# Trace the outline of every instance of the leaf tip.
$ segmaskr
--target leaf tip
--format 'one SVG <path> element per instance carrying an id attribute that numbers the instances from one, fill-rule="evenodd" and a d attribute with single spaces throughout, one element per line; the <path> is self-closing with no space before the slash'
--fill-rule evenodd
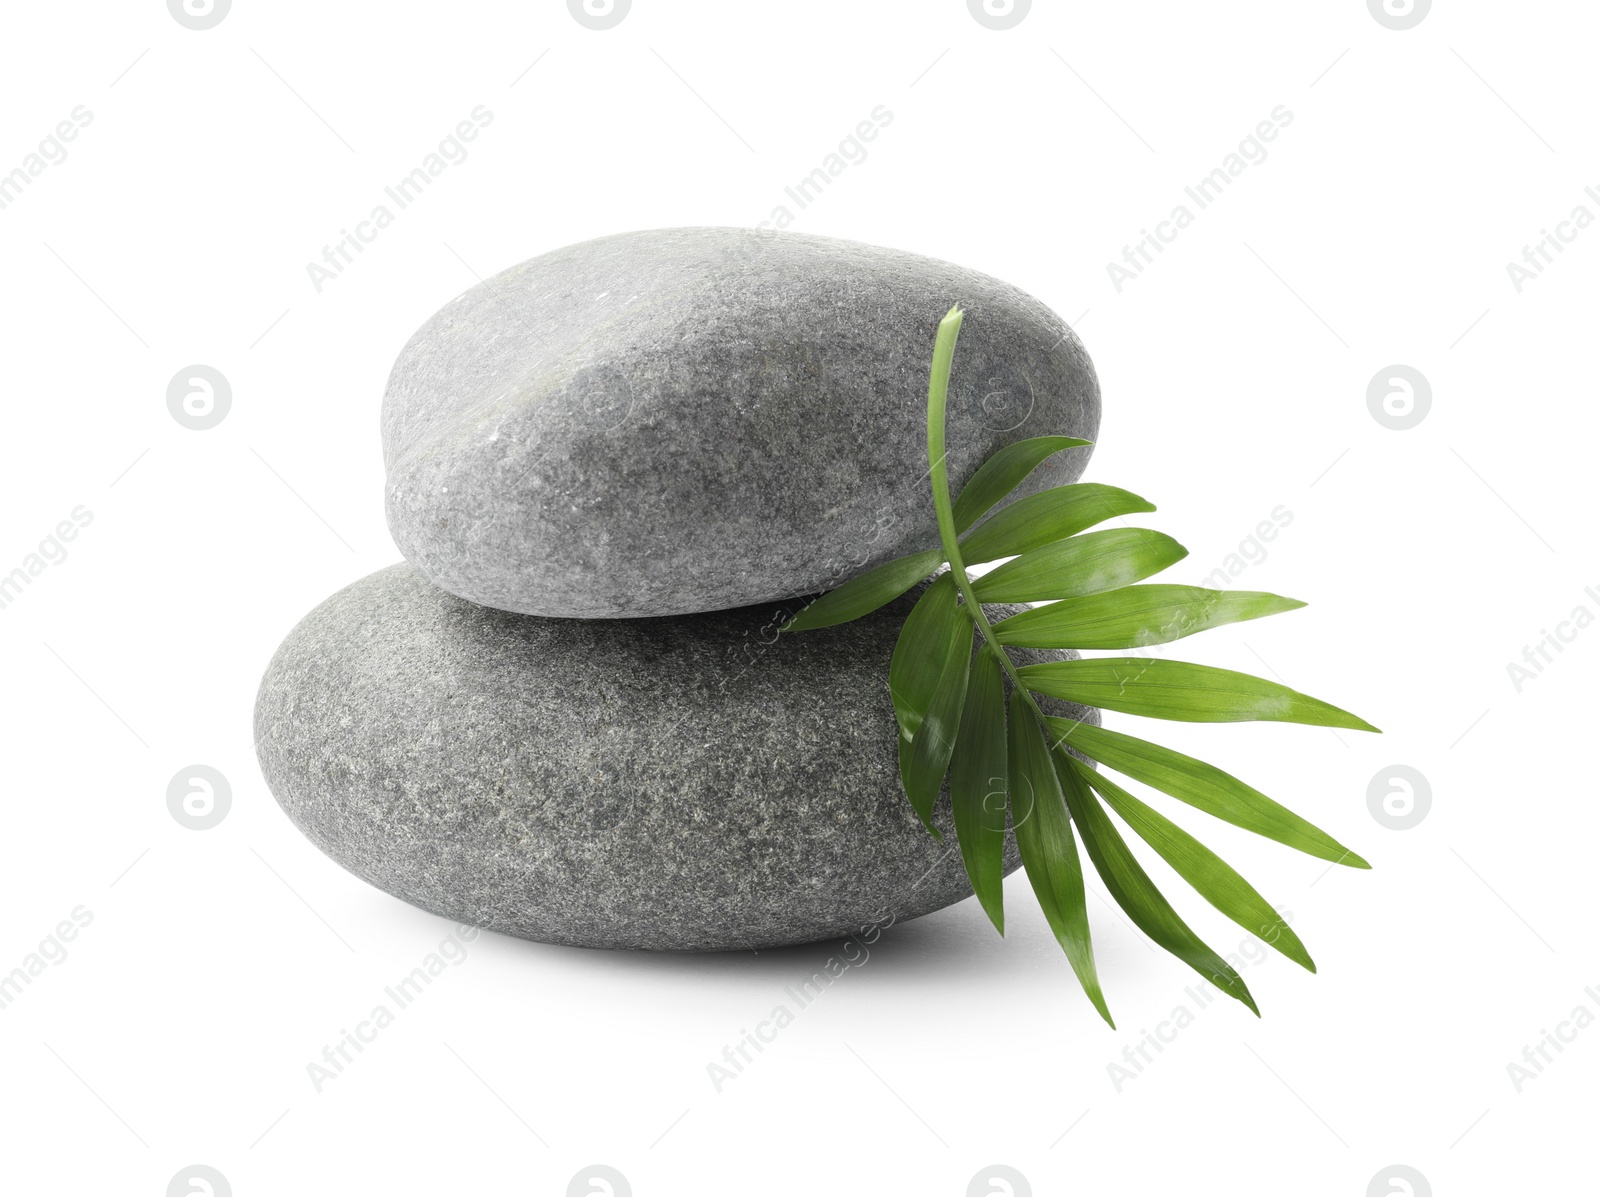
<path id="1" fill-rule="evenodd" d="M 1335 726 L 1348 730 L 1370 732 L 1376 734 L 1382 734 L 1381 729 L 1351 712 L 1335 707 L 1329 706 L 1329 713 L 1333 718 L 1329 721 L 1328 726 Z"/>

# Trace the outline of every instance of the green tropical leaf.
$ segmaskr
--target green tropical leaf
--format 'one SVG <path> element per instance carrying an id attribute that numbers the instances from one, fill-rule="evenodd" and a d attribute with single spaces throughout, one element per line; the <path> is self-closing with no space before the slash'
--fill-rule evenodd
<path id="1" fill-rule="evenodd" d="M 1072 767 L 1075 763 L 1063 748 L 1053 755 L 1069 812 L 1084 840 L 1086 850 L 1112 896 L 1134 922 L 1153 941 L 1195 969 L 1205 979 L 1238 1000 L 1259 1017 L 1259 1008 L 1236 970 L 1199 939 L 1166 900 L 1128 848 L 1125 841 Z"/>
<path id="2" fill-rule="evenodd" d="M 960 727 L 972 655 L 972 628 L 962 614 L 963 634 L 949 642 L 934 692 L 908 748 L 900 752 L 902 783 L 910 803 L 929 832 L 942 841 L 942 835 L 932 824 L 932 812 L 941 789 Z"/>
<path id="3" fill-rule="evenodd" d="M 1279 721 L 1369 731 L 1379 730 L 1355 715 L 1275 683 L 1238 672 L 1191 663 L 1152 658 L 1114 657 L 1051 662 L 1023 667 L 1017 672 L 1031 690 L 1051 697 L 1147 717 L 1193 722 Z"/>
<path id="4" fill-rule="evenodd" d="M 1197 839 L 1099 772 L 1069 757 L 1077 775 L 1100 794 L 1107 804 L 1201 896 L 1224 915 L 1310 972 L 1316 973 L 1316 966 L 1304 945 L 1285 920 L 1251 884 Z"/>
<path id="5" fill-rule="evenodd" d="M 1305 948 L 1256 891 L 1210 850 L 1061 748 L 1068 742 L 1097 761 L 1229 822 L 1335 863 L 1370 867 L 1331 837 L 1248 785 L 1204 762 L 1098 726 L 1043 716 L 1032 693 L 1058 694 L 1105 707 L 1186 720 L 1272 719 L 1368 728 L 1350 713 L 1247 675 L 1170 662 L 1098 661 L 1017 670 L 1001 645 L 1035 648 L 1133 648 L 1174 640 L 1212 626 L 1274 614 L 1304 605 L 1278 596 L 1137 583 L 1185 555 L 1170 538 L 1145 530 L 1111 530 L 1080 538 L 1078 534 L 1105 519 L 1155 509 L 1138 495 L 1099 483 L 1057 487 L 993 510 L 1048 456 L 1083 441 L 1039 437 L 1003 449 L 982 466 L 953 505 L 950 492 L 946 446 L 948 384 L 963 313 L 957 304 L 938 322 L 926 401 L 928 476 L 941 549 L 888 562 L 824 597 L 785 625 L 785 630 L 830 626 L 876 610 L 948 561 L 951 570 L 931 583 L 906 620 L 889 667 L 903 785 L 919 817 L 936 837 L 931 814 L 948 771 L 958 840 L 975 895 L 1003 935 L 1004 824 L 991 801 L 1003 785 L 1022 861 L 1051 928 L 1096 1010 L 1112 1024 L 1096 972 L 1074 824 L 1116 899 L 1151 937 L 1254 1010 L 1253 1000 L 1235 971 L 1194 936 L 1134 858 L 1102 799 L 1215 907 L 1314 972 Z M 1050 602 L 992 627 L 984 602 Z M 966 565 L 1017 558 L 974 583 Z M 975 628 L 984 641 L 974 662 L 971 646 Z M 1003 673 L 1014 681 L 1007 708 Z"/>
<path id="6" fill-rule="evenodd" d="M 1170 537 L 1147 529 L 1117 528 L 1073 536 L 1039 547 L 999 567 L 972 583 L 981 602 L 1006 603 L 1043 602 L 1113 590 L 1153 575 L 1187 556 L 1187 550 Z"/>
<path id="7" fill-rule="evenodd" d="M 1020 613 L 993 625 L 1001 643 L 1019 647 L 1054 648 L 1127 649 L 1168 642 L 1223 624 L 1255 619 L 1303 607 L 1303 602 L 1261 592 L 1219 591 L 1184 585 L 1153 584 L 1128 586 L 1110 592 L 1067 599 Z"/>
<path id="8" fill-rule="evenodd" d="M 1008 720 L 1009 786 L 1014 833 L 1027 875 L 1051 928 L 1091 1002 L 1109 1025 L 1115 1026 L 1105 1002 L 1094 961 L 1086 908 L 1083 877 L 1069 815 L 1049 750 L 1035 716 L 1020 688 L 1012 690 Z"/>
<path id="9" fill-rule="evenodd" d="M 1156 508 L 1146 500 L 1123 489 L 1099 483 L 1076 483 L 1046 490 L 1014 502 L 967 533 L 960 546 L 964 562 L 974 564 L 1017 555 L 1076 534 L 1107 519 L 1126 514 L 1152 512 Z"/>
<path id="10" fill-rule="evenodd" d="M 1367 862 L 1324 832 L 1265 795 L 1215 766 L 1144 740 L 1082 722 L 1059 718 L 1047 718 L 1047 724 L 1058 744 L 1064 742 L 1098 762 L 1228 822 L 1321 859 L 1360 868 L 1371 868 Z"/>
<path id="11" fill-rule="evenodd" d="M 1092 442 L 1065 436 L 1044 436 L 1025 440 L 1004 447 L 989 458 L 967 483 L 953 505 L 954 524 L 958 533 L 965 531 L 982 516 L 1014 490 L 1045 459 L 1067 448 L 1088 446 Z"/>
<path id="12" fill-rule="evenodd" d="M 970 643 L 972 625 L 957 603 L 957 590 L 951 575 L 944 574 L 934 581 L 918 600 L 902 627 L 891 661 L 889 680 L 891 695 L 903 739 L 908 741 L 914 736 L 932 699 L 953 642 L 963 637 Z"/>
<path id="13" fill-rule="evenodd" d="M 1003 936 L 1004 932 L 1002 880 L 1006 824 L 1007 770 L 1006 709 L 1001 666 L 988 645 L 980 649 L 971 668 L 960 727 L 950 765 L 950 788 L 955 829 L 966 870 L 981 906 Z"/>
<path id="14" fill-rule="evenodd" d="M 893 559 L 853 579 L 809 604 L 779 630 L 784 632 L 810 630 L 846 623 L 866 615 L 899 597 L 938 569 L 944 558 L 937 549 Z"/>

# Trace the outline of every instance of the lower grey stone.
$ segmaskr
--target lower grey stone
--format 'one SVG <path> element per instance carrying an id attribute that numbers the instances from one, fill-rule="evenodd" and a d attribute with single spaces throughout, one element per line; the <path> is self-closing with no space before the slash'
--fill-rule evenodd
<path id="1" fill-rule="evenodd" d="M 915 918 L 971 895 L 943 799 L 936 820 L 946 837 L 938 843 L 922 828 L 903 796 L 897 774 L 897 732 L 886 683 L 890 655 L 913 596 L 839 629 L 777 635 L 789 608 L 779 605 L 627 621 L 585 621 L 524 616 L 481 607 L 447 594 L 402 563 L 375 573 L 332 596 L 302 620 L 275 654 L 259 690 L 255 726 L 261 765 L 271 790 L 295 824 L 337 863 L 390 894 L 437 914 L 535 940 L 596 947 L 703 950 L 767 947 L 848 935 L 870 924 Z M 1094 719 L 1096 713 L 1061 705 L 1058 712 Z M 1015 847 L 1007 840 L 1007 871 L 1017 866 Z M 1018 653 L 1019 661 L 1065 655 Z"/>

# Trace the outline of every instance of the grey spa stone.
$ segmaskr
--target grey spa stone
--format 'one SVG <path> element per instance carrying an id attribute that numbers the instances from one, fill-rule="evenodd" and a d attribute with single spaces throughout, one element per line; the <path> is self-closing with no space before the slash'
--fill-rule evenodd
<path id="1" fill-rule="evenodd" d="M 716 610 L 816 593 L 896 555 L 938 545 L 927 476 L 924 405 L 936 323 L 958 300 L 966 311 L 949 394 L 950 476 L 956 490 L 994 450 L 1045 433 L 1095 437 L 1101 402 L 1093 365 L 1076 335 L 1045 305 L 1009 284 L 962 267 L 891 249 L 816 236 L 725 228 L 685 228 L 619 234 L 556 250 L 500 273 L 452 300 L 409 339 L 390 374 L 382 415 L 388 524 L 404 556 L 439 587 L 484 605 L 544 616 L 620 618 Z M 1054 456 L 1018 494 L 1071 482 L 1083 472 L 1088 448 Z"/>
<path id="2" fill-rule="evenodd" d="M 698 615 L 623 621 L 585 621 L 521 616 L 474 605 L 435 588 L 407 564 L 396 564 L 339 591 L 304 618 L 275 653 L 260 688 L 254 720 L 260 760 L 269 787 L 297 827 L 341 866 L 396 897 L 440 915 L 534 940 L 591 947 L 699 950 L 760 948 L 848 935 L 868 924 L 918 917 L 971 895 L 943 799 L 938 810 L 945 844 L 926 834 L 902 795 L 897 775 L 897 732 L 886 684 L 888 663 L 910 596 L 875 615 L 835 629 L 776 636 L 786 609 L 773 605 Z M 1096 713 L 1060 704 L 1058 712 L 1096 719 Z M 1018 863 L 1008 842 L 1007 871 Z"/>

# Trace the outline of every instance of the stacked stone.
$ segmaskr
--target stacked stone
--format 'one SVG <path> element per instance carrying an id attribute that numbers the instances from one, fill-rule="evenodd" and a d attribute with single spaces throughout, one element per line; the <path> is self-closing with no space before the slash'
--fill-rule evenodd
<path id="1" fill-rule="evenodd" d="M 971 894 L 943 803 L 944 843 L 927 835 L 901 793 L 887 665 L 915 593 L 864 619 L 832 629 L 780 635 L 781 624 L 810 597 L 894 556 L 938 546 L 925 451 L 925 398 L 934 327 L 955 300 L 967 311 L 949 394 L 950 479 L 955 490 L 999 447 L 1038 434 L 1095 437 L 1100 401 L 1093 369 L 1077 337 L 1040 302 L 1001 281 L 939 261 L 830 238 L 731 229 L 678 229 L 615 235 L 546 254 L 485 281 L 448 304 L 409 340 L 390 375 L 382 420 L 389 525 L 406 560 L 350 585 L 308 614 L 275 654 L 259 690 L 255 728 L 263 774 L 290 818 L 334 861 L 387 892 L 440 915 L 537 940 L 586 946 L 709 950 L 766 947 L 847 935 L 933 911 Z M 1075 480 L 1089 450 L 1053 456 L 1017 495 Z"/>

